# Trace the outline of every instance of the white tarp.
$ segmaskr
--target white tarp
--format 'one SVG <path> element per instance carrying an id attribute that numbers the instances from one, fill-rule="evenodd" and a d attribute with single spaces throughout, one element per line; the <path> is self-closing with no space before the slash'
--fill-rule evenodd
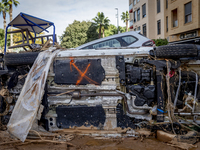
<path id="1" fill-rule="evenodd" d="M 49 68 L 53 60 L 56 55 L 60 50 L 55 50 L 57 49 L 52 47 L 47 50 L 39 54 L 27 76 L 26 80 L 19 97 L 17 101 L 13 111 L 11 117 L 7 126 L 9 132 L 13 135 L 20 139 L 20 140 L 24 142 L 32 126 L 34 120 L 35 120 L 39 106 L 43 97 L 45 84 L 49 70 Z"/>

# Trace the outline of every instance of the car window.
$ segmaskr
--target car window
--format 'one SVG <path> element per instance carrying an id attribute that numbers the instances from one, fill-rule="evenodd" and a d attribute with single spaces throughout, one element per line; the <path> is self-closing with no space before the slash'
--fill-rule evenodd
<path id="1" fill-rule="evenodd" d="M 89 46 L 85 47 L 81 49 L 89 49 Z"/>
<path id="2" fill-rule="evenodd" d="M 99 48 L 103 48 L 116 47 L 121 47 L 121 46 L 120 42 L 116 39 L 112 39 L 110 40 L 104 41 L 97 44 L 92 45 L 93 49 Z"/>
<path id="3" fill-rule="evenodd" d="M 134 37 L 132 36 L 125 36 L 127 37 L 122 37 L 123 40 L 128 44 L 130 44 L 138 40 Z"/>

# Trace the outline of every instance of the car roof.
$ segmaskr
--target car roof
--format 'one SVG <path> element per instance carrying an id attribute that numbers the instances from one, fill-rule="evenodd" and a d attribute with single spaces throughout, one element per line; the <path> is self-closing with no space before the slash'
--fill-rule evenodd
<path id="1" fill-rule="evenodd" d="M 139 34 L 141 32 L 139 31 L 128 31 L 130 32 L 126 32 L 118 34 L 113 35 L 103 38 L 98 39 L 84 44 L 75 48 L 75 49 L 79 49 L 83 48 L 92 44 L 98 43 L 106 40 L 115 38 L 129 35 L 136 36 L 134 37 L 139 38 L 143 40 L 151 40 L 149 39 L 148 38 L 144 36 Z"/>

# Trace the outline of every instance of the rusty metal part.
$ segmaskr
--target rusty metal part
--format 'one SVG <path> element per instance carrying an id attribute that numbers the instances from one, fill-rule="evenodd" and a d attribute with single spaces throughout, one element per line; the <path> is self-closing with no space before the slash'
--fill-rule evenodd
<path id="1" fill-rule="evenodd" d="M 151 107 L 150 107 L 146 104 L 145 104 L 142 106 L 136 106 L 135 103 L 136 96 L 132 96 L 132 100 L 131 104 L 134 109 L 147 110 L 151 110 L 153 108 Z"/>
<path id="2" fill-rule="evenodd" d="M 200 113 L 179 113 L 175 112 L 174 114 L 176 115 L 185 116 L 194 116 L 195 115 L 200 116 Z"/>
<path id="3" fill-rule="evenodd" d="M 140 112 L 138 111 L 132 112 L 129 108 L 127 101 L 127 99 L 125 95 L 121 93 L 94 93 L 90 94 L 81 94 L 81 96 L 122 96 L 123 97 L 125 106 L 128 113 L 131 114 L 135 115 L 136 114 L 144 114 L 144 112 Z"/>
<path id="4" fill-rule="evenodd" d="M 79 91 L 75 91 L 72 93 L 72 97 L 76 99 L 80 98 L 81 97 L 81 93 Z"/>

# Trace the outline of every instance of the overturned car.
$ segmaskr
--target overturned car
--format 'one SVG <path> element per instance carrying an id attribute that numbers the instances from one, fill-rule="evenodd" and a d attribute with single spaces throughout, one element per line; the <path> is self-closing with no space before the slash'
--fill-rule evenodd
<path id="1" fill-rule="evenodd" d="M 199 46 L 193 45 L 171 45 L 158 47 L 149 53 L 142 48 L 128 49 L 113 49 L 91 50 L 70 50 L 51 48 L 55 51 L 48 51 L 48 56 L 46 51 L 40 53 L 30 70 L 30 65 L 15 65 L 7 66 L 8 72 L 1 76 L 1 99 L 1 121 L 6 125 L 9 121 L 8 128 L 12 131 L 20 132 L 14 126 L 19 127 L 19 125 L 25 123 L 25 125 L 29 119 L 30 123 L 27 127 L 29 130 L 35 120 L 48 131 L 56 131 L 62 129 L 67 129 L 77 127 L 92 127 L 98 130 L 114 130 L 119 127 L 123 129 L 127 128 L 134 129 L 144 127 L 153 131 L 159 129 L 178 134 L 186 134 L 188 129 L 199 130 L 199 117 L 200 113 L 198 104 L 199 94 Z M 35 115 L 26 115 L 33 110 L 35 111 Z M 7 53 L 5 58 L 9 56 Z"/>
<path id="2" fill-rule="evenodd" d="M 9 132 L 24 141 L 30 129 L 35 125 L 43 126 L 46 131 L 57 131 L 65 129 L 89 128 L 96 131 L 116 131 L 123 129 L 129 129 L 120 133 L 122 134 L 132 133 L 128 131 L 140 128 L 146 128 L 153 132 L 157 130 L 162 130 L 176 134 L 185 135 L 190 129 L 198 133 L 200 121 L 199 119 L 200 111 L 199 105 L 200 94 L 199 73 L 200 57 L 200 47 L 196 45 L 183 44 L 185 45 L 173 45 L 161 46 L 150 51 L 146 47 L 134 48 L 130 48 L 86 50 L 69 50 L 52 47 L 43 52 L 36 52 L 12 54 L 7 54 L 2 58 L 1 83 L 1 99 L 0 108 L 1 122 L 7 125 Z"/>

